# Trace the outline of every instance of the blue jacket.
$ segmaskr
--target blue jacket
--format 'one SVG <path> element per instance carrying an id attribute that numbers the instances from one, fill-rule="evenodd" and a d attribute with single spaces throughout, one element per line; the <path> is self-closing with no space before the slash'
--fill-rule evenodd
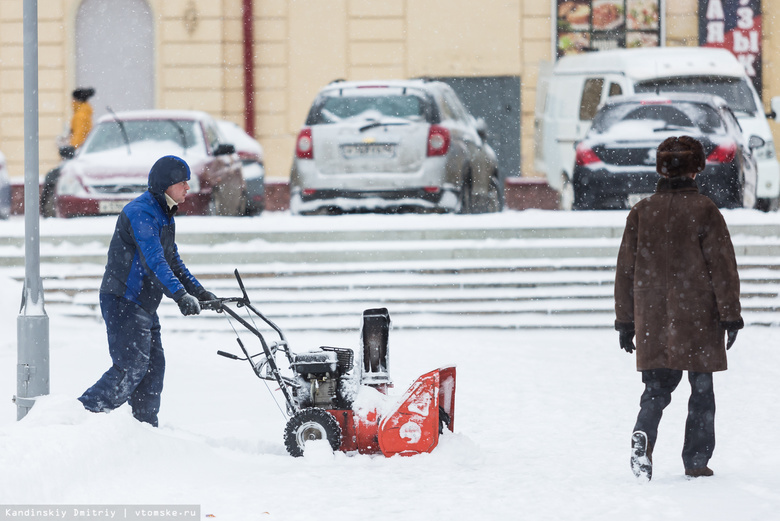
<path id="1" fill-rule="evenodd" d="M 175 228 L 174 215 L 176 208 L 169 209 L 163 192 L 173 184 L 180 181 L 181 172 L 171 171 L 170 164 L 158 168 L 159 160 L 152 169 L 149 178 L 149 190 L 126 205 L 118 217 L 114 233 L 109 247 L 108 258 L 100 292 L 122 297 L 137 304 L 150 313 L 155 313 L 163 294 L 178 301 L 186 292 L 197 297 L 205 290 L 188 270 L 179 255 L 175 240 Z M 189 169 L 182 160 L 175 158 L 183 164 L 189 179 Z"/>

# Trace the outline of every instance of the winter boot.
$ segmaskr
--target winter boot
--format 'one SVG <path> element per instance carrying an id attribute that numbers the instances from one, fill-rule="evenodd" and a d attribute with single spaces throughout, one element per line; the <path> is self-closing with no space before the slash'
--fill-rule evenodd
<path id="1" fill-rule="evenodd" d="M 685 473 L 686 477 L 691 478 L 705 477 L 709 477 L 714 475 L 714 473 L 709 467 L 705 466 L 706 467 L 691 469 L 685 469 Z"/>
<path id="2" fill-rule="evenodd" d="M 641 431 L 636 431 L 632 434 L 631 441 L 631 457 L 630 462 L 632 471 L 637 478 L 646 481 L 650 481 L 652 476 L 652 457 L 651 450 L 648 446 L 647 434 Z"/>

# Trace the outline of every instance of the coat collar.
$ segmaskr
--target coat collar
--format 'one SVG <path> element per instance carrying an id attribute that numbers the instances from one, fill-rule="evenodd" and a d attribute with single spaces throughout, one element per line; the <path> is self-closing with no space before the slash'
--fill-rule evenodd
<path id="1" fill-rule="evenodd" d="M 178 209 L 177 205 L 172 206 L 174 207 L 169 207 L 168 203 L 166 199 L 165 194 L 157 194 L 149 191 L 154 199 L 155 199 L 162 209 L 165 214 L 170 218 L 173 217 Z"/>
<path id="2" fill-rule="evenodd" d="M 698 191 L 698 186 L 695 180 L 688 177 L 673 177 L 669 178 L 663 177 L 657 182 L 656 192 L 683 191 Z"/>

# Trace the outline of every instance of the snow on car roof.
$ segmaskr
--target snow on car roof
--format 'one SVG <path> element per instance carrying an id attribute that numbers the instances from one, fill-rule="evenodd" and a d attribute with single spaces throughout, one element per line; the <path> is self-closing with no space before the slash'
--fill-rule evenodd
<path id="1" fill-rule="evenodd" d="M 422 79 L 400 80 L 396 79 L 394 80 L 349 81 L 336 81 L 331 83 L 320 90 L 320 93 L 328 93 L 334 91 L 360 89 L 383 88 L 414 88 L 426 90 L 430 85 L 439 85 L 441 82 L 431 81 Z"/>
<path id="2" fill-rule="evenodd" d="M 112 121 L 116 118 L 123 120 L 164 119 L 176 119 L 197 120 L 214 119 L 207 113 L 202 111 L 184 110 L 173 110 L 151 109 L 149 110 L 135 110 L 118 112 L 114 114 L 106 114 L 99 119 L 98 123 L 106 121 Z"/>
<path id="3" fill-rule="evenodd" d="M 609 72 L 626 76 L 639 81 L 653 78 L 707 75 L 745 77 L 745 69 L 728 50 L 715 48 L 687 47 L 664 47 L 659 48 L 625 49 L 603 51 L 562 57 L 557 63 L 554 70 L 554 74 L 592 74 Z"/>
<path id="4" fill-rule="evenodd" d="M 627 95 L 611 96 L 603 104 L 612 104 L 636 102 L 652 103 L 679 102 L 689 102 L 704 103 L 716 106 L 727 106 L 728 104 L 724 99 L 716 95 L 701 93 L 673 92 L 665 92 L 660 94 L 650 93 Z"/>

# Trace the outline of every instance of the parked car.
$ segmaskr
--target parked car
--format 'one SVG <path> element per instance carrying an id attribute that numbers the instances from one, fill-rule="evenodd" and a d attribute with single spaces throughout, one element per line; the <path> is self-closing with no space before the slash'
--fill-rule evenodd
<path id="1" fill-rule="evenodd" d="M 170 154 L 182 157 L 191 168 L 190 191 L 179 209 L 180 214 L 195 215 L 244 215 L 246 206 L 246 187 L 242 177 L 240 161 L 233 146 L 225 143 L 213 118 L 205 113 L 196 111 L 143 110 L 108 114 L 100 118 L 85 142 L 77 151 L 75 157 L 63 163 L 55 191 L 57 215 L 63 217 L 120 213 L 125 204 L 146 190 L 149 170 L 156 160 Z"/>
<path id="2" fill-rule="evenodd" d="M 452 89 L 444 83 L 424 80 L 395 80 L 363 82 L 333 82 L 320 91 L 297 138 L 290 182 L 291 199 L 290 207 L 293 214 L 334 213 L 353 211 L 418 211 L 470 213 L 502 210 L 502 199 L 495 153 L 487 141 L 487 131 L 484 121 L 475 119 L 465 108 Z"/>
<path id="3" fill-rule="evenodd" d="M 656 171 L 656 149 L 663 140 L 671 136 L 688 135 L 701 141 L 707 158 L 705 170 L 699 173 L 696 178 L 700 191 L 722 208 L 754 208 L 756 201 L 757 166 L 752 150 L 764 146 L 764 140 L 757 136 L 745 137 L 736 118 L 723 98 L 704 94 L 665 93 L 660 95 L 650 94 L 611 97 L 598 111 L 584 140 L 577 144 L 573 180 L 573 209 L 611 208 L 629 208 L 640 199 L 654 192 L 659 176 Z"/>
<path id="4" fill-rule="evenodd" d="M 772 133 L 767 118 L 778 120 L 775 114 L 780 114 L 780 95 L 771 99 L 772 113 L 766 116 L 761 100 L 745 70 L 745 66 L 727 49 L 696 47 L 650 47 L 637 49 L 619 49 L 565 56 L 557 61 L 554 66 L 541 67 L 537 84 L 535 116 L 535 169 L 545 174 L 550 187 L 561 193 L 561 209 L 572 209 L 571 188 L 575 158 L 575 143 L 583 139 L 599 106 L 613 96 L 675 92 L 701 93 L 719 96 L 727 102 L 736 116 L 745 134 L 762 138 L 765 144 L 753 152 L 758 164 L 757 207 L 767 211 L 777 210 L 780 200 L 780 165 L 776 156 Z"/>
<path id="5" fill-rule="evenodd" d="M 265 174 L 263 149 L 259 142 L 246 133 L 242 127 L 230 121 L 218 120 L 217 123 L 226 143 L 233 144 L 242 164 L 241 168 L 247 191 L 247 215 L 259 215 L 265 210 L 265 189 L 264 182 Z"/>
<path id="6" fill-rule="evenodd" d="M 1 151 L 0 154 L 0 219 L 6 219 L 10 216 L 11 210 L 11 188 L 10 181 L 7 169 L 7 165 L 5 157 Z"/>

